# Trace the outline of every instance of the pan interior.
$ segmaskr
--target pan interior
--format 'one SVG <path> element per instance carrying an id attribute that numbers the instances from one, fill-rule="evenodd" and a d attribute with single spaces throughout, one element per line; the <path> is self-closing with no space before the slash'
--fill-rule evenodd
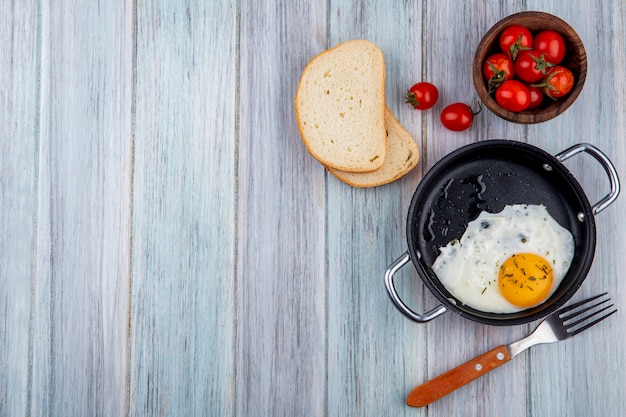
<path id="1" fill-rule="evenodd" d="M 578 183 L 568 170 L 552 156 L 539 149 L 523 143 L 511 141 L 485 141 L 473 144 L 454 152 L 443 159 L 429 171 L 420 184 L 413 197 L 407 221 L 407 233 L 412 260 L 425 283 L 441 301 L 473 319 L 477 317 L 496 324 L 510 324 L 529 321 L 535 316 L 547 314 L 557 308 L 570 298 L 581 284 L 591 264 L 595 248 L 595 224 L 588 201 Z M 500 314 L 482 312 L 463 305 L 447 292 L 430 268 L 439 254 L 439 249 L 452 240 L 462 236 L 468 223 L 476 218 L 483 211 L 497 213 L 509 204 L 543 204 L 556 221 L 571 232 L 575 241 L 575 252 L 571 267 L 556 292 L 545 302 L 539 306 L 518 313 Z M 583 213 L 584 221 L 579 220 L 579 213 Z"/>

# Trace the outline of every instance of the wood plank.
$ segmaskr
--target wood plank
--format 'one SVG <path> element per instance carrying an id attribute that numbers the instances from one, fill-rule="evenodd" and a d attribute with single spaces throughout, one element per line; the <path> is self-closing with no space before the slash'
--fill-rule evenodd
<path id="1" fill-rule="evenodd" d="M 2 208 L 0 219 L 0 370 L 0 415 L 12 416 L 27 415 L 30 384 L 30 333 L 32 297 L 31 288 L 35 263 L 34 250 L 36 234 L 37 194 L 37 175 L 36 156 L 38 151 L 37 118 L 39 107 L 39 46 L 38 41 L 39 27 L 37 2 L 31 1 L 0 2 L 0 44 L 2 48 L 0 55 L 0 123 L 0 197 Z"/>
<path id="2" fill-rule="evenodd" d="M 137 7 L 137 58 L 134 191 L 132 315 L 131 319 L 130 416 L 172 415 L 232 415 L 234 407 L 234 342 L 236 278 L 234 264 L 236 161 L 236 75 L 237 68 L 236 5 L 232 2 L 138 2 Z"/>
<path id="3" fill-rule="evenodd" d="M 88 2 L 63 1 L 53 5 L 43 2 L 39 11 L 41 40 L 41 92 L 39 144 L 36 169 L 38 178 L 37 237 L 35 253 L 33 296 L 32 387 L 28 415 L 119 415 L 125 413 L 130 231 L 131 125 L 131 88 L 132 12 L 124 2 L 99 8 Z"/>
<path id="4" fill-rule="evenodd" d="M 624 195 L 596 217 L 597 233 L 596 256 L 590 272 L 574 300 L 608 290 L 619 312 L 613 317 L 573 339 L 554 345 L 538 347 L 529 354 L 530 394 L 529 412 L 533 415 L 625 415 L 626 401 L 623 394 L 626 383 L 626 369 L 620 365 L 626 362 L 626 313 L 622 305 L 626 295 L 626 286 L 621 278 L 626 262 L 623 252 L 623 231 Z M 573 4 L 567 8 L 562 8 L 548 2 L 534 1 L 528 5 L 561 17 L 575 29 L 583 41 L 588 57 L 589 67 L 584 88 L 576 103 L 554 121 L 529 129 L 529 136 L 548 138 L 551 151 L 558 152 L 576 143 L 587 142 L 597 145 L 612 160 L 622 181 L 626 180 L 626 150 L 622 139 L 626 134 L 624 106 L 626 90 L 624 72 L 626 43 L 623 31 L 626 6 L 621 1 Z M 578 179 L 593 205 L 610 190 L 605 173 L 593 158 L 580 154 L 565 163 Z"/>
<path id="5" fill-rule="evenodd" d="M 324 231 L 325 207 L 324 169 L 314 162 L 305 149 L 299 135 L 294 115 L 293 100 L 301 71 L 314 52 L 321 49 L 325 40 L 326 10 L 323 2 L 264 2 L 242 1 L 241 6 L 239 170 L 237 252 L 237 392 L 236 415 L 274 415 L 278 416 L 324 415 L 326 394 L 325 301 L 326 286 L 325 237 Z"/>
<path id="6" fill-rule="evenodd" d="M 399 313 L 390 302 L 383 283 L 384 272 L 388 265 L 407 249 L 405 225 L 410 199 L 422 173 L 423 155 L 419 166 L 405 177 L 391 184 L 371 189 L 355 189 L 328 175 L 327 239 L 328 243 L 328 352 L 328 415 L 426 415 L 426 409 L 418 410 L 407 407 L 405 401 L 410 389 L 422 381 L 426 371 L 428 327 L 411 322 Z M 421 80 L 424 63 L 423 35 L 426 28 L 422 26 L 424 8 L 419 2 L 379 4 L 352 2 L 331 2 L 329 46 L 354 38 L 370 39 L 382 49 L 386 63 L 386 103 L 422 148 L 423 115 L 404 104 L 403 96 L 412 84 Z M 411 264 L 399 272 L 395 281 L 399 292 L 407 304 L 421 312 L 436 305 L 427 295 Z"/>

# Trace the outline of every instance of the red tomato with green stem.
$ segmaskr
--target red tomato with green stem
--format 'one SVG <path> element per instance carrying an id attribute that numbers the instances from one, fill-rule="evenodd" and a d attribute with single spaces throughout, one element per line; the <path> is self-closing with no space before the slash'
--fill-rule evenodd
<path id="1" fill-rule="evenodd" d="M 496 91 L 495 99 L 498 104 L 506 110 L 513 112 L 520 112 L 526 109 L 530 103 L 530 94 L 527 87 L 519 81 L 515 80 L 508 80 L 503 83 Z"/>
<path id="2" fill-rule="evenodd" d="M 414 109 L 425 110 L 434 106 L 438 99 L 439 93 L 435 85 L 427 82 L 420 82 L 412 86 L 405 97 L 405 102 L 411 105 Z"/>
<path id="3" fill-rule="evenodd" d="M 478 102 L 479 108 L 476 112 L 466 103 L 453 103 L 443 109 L 440 118 L 440 120 L 444 127 L 452 131 L 463 131 L 470 128 L 476 115 L 482 111 L 482 104 Z"/>
<path id="4" fill-rule="evenodd" d="M 523 81 L 530 83 L 536 82 L 544 78 L 547 73 L 549 73 L 553 65 L 549 62 L 550 56 L 544 53 L 538 53 L 533 50 L 520 51 L 515 62 L 515 75 Z"/>
<path id="5" fill-rule="evenodd" d="M 514 63 L 508 56 L 502 53 L 496 53 L 487 58 L 482 69 L 483 75 L 488 82 L 488 93 L 491 94 L 502 82 L 515 77 Z"/>
<path id="6" fill-rule="evenodd" d="M 543 80 L 541 84 L 533 84 L 533 86 L 542 88 L 545 95 L 553 99 L 557 99 L 565 96 L 572 90 L 574 83 L 574 76 L 570 70 L 562 66 L 555 66 L 552 70 Z"/>
<path id="7" fill-rule="evenodd" d="M 519 51 L 524 50 L 530 50 L 533 46 L 533 38 L 529 29 L 520 25 L 512 25 L 505 28 L 501 33 L 499 39 L 499 45 L 502 52 L 508 55 L 513 60 L 515 60 Z"/>
<path id="8" fill-rule="evenodd" d="M 564 58 L 566 54 L 566 45 L 562 36 L 557 32 L 550 30 L 545 30 L 536 35 L 533 41 L 533 49 L 540 53 L 545 53 L 550 59 L 546 58 L 547 61 L 555 65 L 560 63 Z"/>

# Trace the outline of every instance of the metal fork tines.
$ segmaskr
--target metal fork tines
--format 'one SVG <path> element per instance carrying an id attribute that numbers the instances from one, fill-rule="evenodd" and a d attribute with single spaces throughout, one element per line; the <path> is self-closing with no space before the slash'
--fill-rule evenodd
<path id="1" fill-rule="evenodd" d="M 579 333 L 587 329 L 614 314 L 617 310 L 613 308 L 614 304 L 609 304 L 610 298 L 598 300 L 607 295 L 607 292 L 591 297 L 563 308 L 553 313 L 542 322 L 531 335 L 519 341 L 513 343 L 507 346 L 512 358 L 530 346 L 542 343 L 550 343 L 566 339 Z"/>
<path id="2" fill-rule="evenodd" d="M 589 306 L 582 308 L 585 304 L 604 296 L 608 293 L 603 293 L 574 304 L 564 308 L 559 311 L 558 317 L 569 335 L 572 336 L 577 334 L 605 319 L 618 310 L 614 309 L 599 317 L 596 317 L 614 306 L 614 304 L 606 305 L 600 309 L 600 306 L 609 302 L 610 298 L 605 299 Z M 578 318 L 583 314 L 589 312 L 586 316 Z M 580 307 L 582 309 L 575 310 Z"/>

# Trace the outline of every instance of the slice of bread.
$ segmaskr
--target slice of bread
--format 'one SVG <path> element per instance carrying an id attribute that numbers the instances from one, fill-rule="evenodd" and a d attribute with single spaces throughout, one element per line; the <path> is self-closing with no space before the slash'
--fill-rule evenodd
<path id="1" fill-rule="evenodd" d="M 362 188 L 383 185 L 395 181 L 410 172 L 417 164 L 419 160 L 419 149 L 414 139 L 399 122 L 390 110 L 386 109 L 385 115 L 388 134 L 387 149 L 387 155 L 381 168 L 375 171 L 366 173 L 360 173 L 346 172 L 331 168 L 327 168 L 332 174 L 340 180 L 352 186 Z"/>
<path id="2" fill-rule="evenodd" d="M 365 40 L 352 40 L 341 43 L 334 47 L 319 54 L 308 63 L 303 72 L 298 86 L 295 101 L 296 116 L 301 136 L 309 152 L 325 166 L 351 172 L 364 172 L 373 171 L 381 167 L 385 159 L 386 144 L 385 109 L 385 65 L 382 51 L 374 44 Z"/>

